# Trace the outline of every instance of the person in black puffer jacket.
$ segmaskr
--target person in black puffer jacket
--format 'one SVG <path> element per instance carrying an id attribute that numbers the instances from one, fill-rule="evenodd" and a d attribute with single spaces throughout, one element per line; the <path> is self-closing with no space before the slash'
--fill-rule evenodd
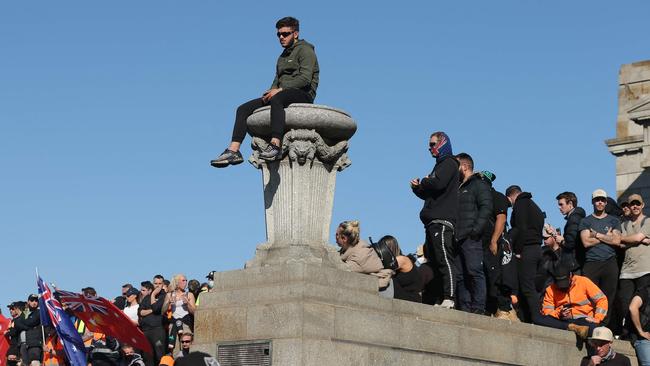
<path id="1" fill-rule="evenodd" d="M 580 238 L 579 227 L 580 222 L 586 215 L 585 210 L 578 206 L 578 201 L 576 195 L 572 192 L 565 191 L 556 196 L 558 202 L 558 206 L 560 211 L 565 217 L 566 222 L 563 231 L 563 235 L 556 235 L 562 249 L 561 256 L 562 261 L 568 263 L 574 271 L 580 273 L 585 261 L 585 249 Z"/>
<path id="2" fill-rule="evenodd" d="M 436 272 L 436 277 L 442 281 L 443 299 L 441 306 L 448 308 L 453 308 L 456 291 L 454 260 L 453 235 L 457 218 L 458 207 L 459 165 L 453 155 L 450 138 L 443 132 L 435 132 L 430 136 L 429 147 L 432 156 L 437 159 L 432 173 L 422 179 L 416 178 L 409 183 L 415 195 L 425 201 L 420 214 L 420 218 L 425 227 L 426 238 L 425 242 L 427 257 Z"/>
<path id="3" fill-rule="evenodd" d="M 456 236 L 456 243 L 457 255 L 456 260 L 458 297 L 458 309 L 465 311 L 480 314 L 485 314 L 487 291 L 483 260 L 483 246 L 482 239 L 492 212 L 493 202 L 490 188 L 481 178 L 479 174 L 474 174 L 474 163 L 472 157 L 464 152 L 456 156 L 460 166 L 460 177 L 462 181 L 459 187 L 459 206 Z"/>
<path id="4" fill-rule="evenodd" d="M 532 199 L 532 194 L 528 192 L 523 192 L 519 186 L 514 185 L 507 188 L 505 194 L 513 207 L 511 217 L 511 227 L 510 235 L 513 241 L 513 246 L 516 259 L 520 301 L 522 296 L 525 304 L 524 321 L 531 322 L 539 316 L 540 306 L 540 294 L 536 286 L 536 279 L 541 259 L 542 232 L 544 224 L 544 214 Z"/>

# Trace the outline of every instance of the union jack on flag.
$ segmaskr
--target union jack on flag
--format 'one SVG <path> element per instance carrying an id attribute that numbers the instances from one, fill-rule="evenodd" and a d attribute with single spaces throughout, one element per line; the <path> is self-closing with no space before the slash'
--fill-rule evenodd
<path id="1" fill-rule="evenodd" d="M 46 283 L 38 275 L 37 284 L 39 292 L 39 311 L 42 324 L 46 326 L 51 324 L 55 329 L 63 346 L 66 356 L 69 361 L 71 366 L 86 366 L 86 361 L 85 346 L 80 336 L 76 330 L 69 316 L 63 309 L 60 302 L 55 298 Z"/>
<path id="2" fill-rule="evenodd" d="M 108 315 L 108 311 L 107 308 L 101 300 L 97 297 L 84 296 L 84 295 L 67 291 L 57 290 L 57 293 L 62 302 L 64 302 L 69 309 L 74 312 L 78 311 L 83 312 L 98 312 L 105 315 Z"/>

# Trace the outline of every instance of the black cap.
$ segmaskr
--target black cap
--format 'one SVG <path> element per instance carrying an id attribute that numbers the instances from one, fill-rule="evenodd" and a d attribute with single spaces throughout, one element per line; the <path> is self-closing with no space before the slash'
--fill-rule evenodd
<path id="1" fill-rule="evenodd" d="M 214 280 L 214 276 L 217 272 L 213 270 L 214 271 L 210 271 L 206 277 L 207 279 Z"/>
<path id="2" fill-rule="evenodd" d="M 572 273 L 571 267 L 565 264 L 566 263 L 558 262 L 552 270 L 552 275 L 555 283 L 559 288 L 563 288 L 565 289 L 570 287 L 571 281 L 571 271 Z"/>
<path id="3" fill-rule="evenodd" d="M 38 300 L 38 295 L 34 294 L 30 294 L 28 298 L 28 301 L 33 300 Z"/>
<path id="4" fill-rule="evenodd" d="M 139 293 L 140 292 L 136 289 L 132 287 L 125 293 L 125 296 L 138 295 Z"/>

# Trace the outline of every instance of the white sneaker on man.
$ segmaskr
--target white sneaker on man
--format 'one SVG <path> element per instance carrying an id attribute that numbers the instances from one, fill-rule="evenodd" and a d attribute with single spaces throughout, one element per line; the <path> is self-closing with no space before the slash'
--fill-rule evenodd
<path id="1" fill-rule="evenodd" d="M 455 304 L 453 300 L 449 299 L 445 299 L 441 304 L 437 305 L 435 306 L 437 306 L 448 309 L 454 309 Z"/>

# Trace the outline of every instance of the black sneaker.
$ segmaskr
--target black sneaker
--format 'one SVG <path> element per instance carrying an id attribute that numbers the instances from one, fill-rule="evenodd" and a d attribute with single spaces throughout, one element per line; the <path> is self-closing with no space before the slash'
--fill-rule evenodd
<path id="1" fill-rule="evenodd" d="M 268 161 L 272 161 L 281 159 L 282 155 L 282 153 L 281 148 L 272 144 L 269 144 L 266 148 L 260 151 L 259 156 L 262 159 Z"/>
<path id="2" fill-rule="evenodd" d="M 226 167 L 229 165 L 236 165 L 242 163 L 244 160 L 240 152 L 238 151 L 234 151 L 227 149 L 213 161 L 212 159 L 210 163 L 213 167 L 220 168 Z"/>

